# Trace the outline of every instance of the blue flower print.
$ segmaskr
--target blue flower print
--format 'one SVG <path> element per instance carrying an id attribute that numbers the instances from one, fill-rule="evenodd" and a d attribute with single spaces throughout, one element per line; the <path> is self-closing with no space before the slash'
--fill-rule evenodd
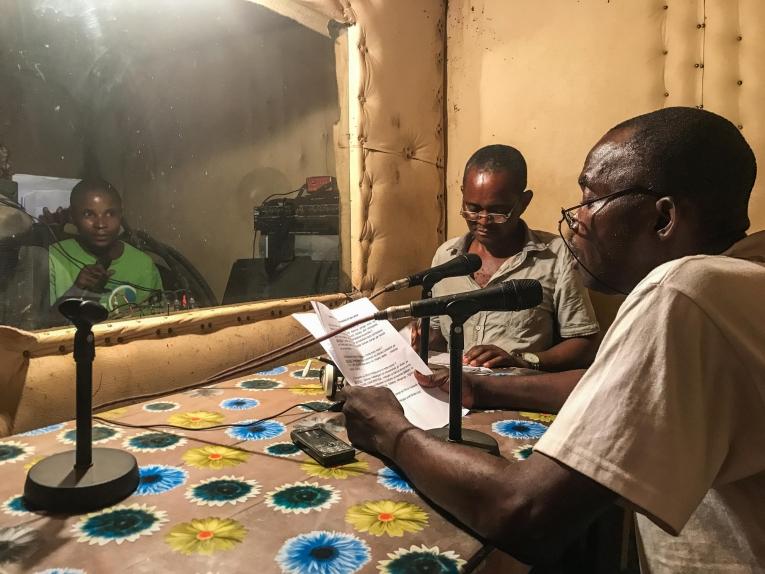
<path id="1" fill-rule="evenodd" d="M 303 452 L 300 448 L 293 443 L 289 442 L 285 442 L 281 443 L 275 443 L 265 447 L 264 451 L 269 454 L 281 457 L 290 457 L 295 456 Z"/>
<path id="2" fill-rule="evenodd" d="M 536 422 L 524 420 L 504 420 L 493 423 L 492 430 L 501 436 L 518 439 L 537 439 L 541 437 L 548 428 L 546 425 Z"/>
<path id="3" fill-rule="evenodd" d="M 105 442 L 122 435 L 120 430 L 108 426 L 100 425 L 94 425 L 92 428 L 92 442 L 95 444 Z M 76 429 L 71 429 L 60 434 L 58 438 L 62 442 L 66 444 L 76 444 Z"/>
<path id="4" fill-rule="evenodd" d="M 414 490 L 409 482 L 395 470 L 389 467 L 383 467 L 378 472 L 378 483 L 391 490 L 404 493 L 413 493 Z"/>
<path id="5" fill-rule="evenodd" d="M 77 542 L 86 542 L 92 545 L 96 544 L 102 545 L 112 542 L 119 544 L 126 542 L 133 542 L 142 536 L 149 535 L 159 530 L 163 523 L 167 522 L 166 513 L 151 506 L 137 504 L 113 506 L 98 512 L 89 514 L 82 518 L 72 526 L 72 531 L 77 537 Z"/>
<path id="6" fill-rule="evenodd" d="M 304 380 L 309 379 L 319 379 L 321 373 L 320 369 L 309 369 L 305 375 L 303 375 L 304 370 L 300 369 L 302 370 L 297 370 L 290 373 L 292 377 Z"/>
<path id="7" fill-rule="evenodd" d="M 14 516 L 21 516 L 30 513 L 30 511 L 27 507 L 24 501 L 23 495 L 15 495 L 6 500 L 2 505 L 2 510 L 7 514 Z"/>
<path id="8" fill-rule="evenodd" d="M 452 551 L 442 551 L 437 547 L 429 548 L 424 545 L 420 546 L 412 545 L 409 549 L 401 548 L 395 552 L 387 554 L 389 559 L 378 562 L 378 569 L 381 574 L 403 574 L 427 572 L 442 574 L 459 574 L 466 562 Z"/>
<path id="9" fill-rule="evenodd" d="M 27 436 L 29 437 L 38 436 L 61 430 L 66 425 L 63 423 L 58 423 L 35 429 L 22 433 L 18 436 Z"/>
<path id="10" fill-rule="evenodd" d="M 328 508 L 340 500 L 340 493 L 333 487 L 316 483 L 298 482 L 281 486 L 266 494 L 266 505 L 285 514 L 290 513 L 303 514 Z"/>
<path id="11" fill-rule="evenodd" d="M 370 550 L 368 545 L 360 539 L 352 535 L 337 532 L 323 531 L 313 531 L 288 539 L 277 554 L 276 561 L 286 574 L 302 574 L 308 572 L 315 574 L 352 574 L 359 571 L 370 559 Z"/>
<path id="12" fill-rule="evenodd" d="M 227 429 L 226 434 L 231 437 L 237 440 L 264 440 L 274 438 L 284 433 L 286 429 L 284 425 L 277 421 L 260 421 L 262 422 L 250 421 L 253 423 L 248 426 L 238 426 Z M 249 421 L 242 421 L 243 424 Z"/>
<path id="13" fill-rule="evenodd" d="M 130 450 L 142 452 L 157 452 L 171 450 L 186 443 L 186 439 L 178 435 L 162 432 L 153 431 L 144 433 L 131 437 L 124 441 L 123 446 Z"/>
<path id="14" fill-rule="evenodd" d="M 254 379 L 252 380 L 243 381 L 237 384 L 238 387 L 248 390 L 270 390 L 284 386 L 280 381 L 271 379 Z"/>
<path id="15" fill-rule="evenodd" d="M 253 408 L 259 406 L 259 401 L 255 399 L 245 398 L 237 398 L 224 399 L 220 404 L 221 408 L 229 410 L 245 410 Z"/>
<path id="16" fill-rule="evenodd" d="M 275 368 L 259 371 L 254 374 L 268 376 L 276 376 L 280 375 L 284 373 L 288 370 L 286 366 L 280 366 Z"/>
<path id="17" fill-rule="evenodd" d="M 15 441 L 5 441 L 0 443 L 0 465 L 7 463 L 19 461 L 27 457 L 34 452 L 35 448 L 24 443 Z"/>
<path id="18" fill-rule="evenodd" d="M 180 404 L 176 402 L 164 401 L 160 402 L 149 403 L 143 406 L 143 410 L 149 412 L 161 412 L 177 410 L 180 406 Z"/>
<path id="19" fill-rule="evenodd" d="M 234 504 L 247 500 L 257 495 L 260 491 L 260 485 L 254 480 L 231 476 L 221 476 L 207 479 L 189 488 L 186 493 L 186 498 L 199 505 L 214 506 L 222 506 L 227 503 Z"/>
<path id="20" fill-rule="evenodd" d="M 529 458 L 533 452 L 533 445 L 529 444 L 524 444 L 517 448 L 512 451 L 514 458 L 518 460 L 523 461 Z"/>
<path id="21" fill-rule="evenodd" d="M 135 495 L 141 495 L 160 494 L 173 489 L 185 483 L 187 476 L 186 471 L 177 467 L 161 465 L 147 465 L 139 468 L 139 484 L 136 490 Z"/>

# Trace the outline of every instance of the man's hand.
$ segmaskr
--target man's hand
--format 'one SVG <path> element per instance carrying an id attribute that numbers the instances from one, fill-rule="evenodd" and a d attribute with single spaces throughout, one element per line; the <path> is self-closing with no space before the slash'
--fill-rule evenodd
<path id="1" fill-rule="evenodd" d="M 426 375 L 415 371 L 415 376 L 419 384 L 425 388 L 439 388 L 448 394 L 449 392 L 449 373 L 448 369 L 436 369 L 433 375 Z M 470 373 L 463 373 L 462 378 L 462 406 L 469 409 L 473 408 L 475 401 L 474 387 L 475 379 Z"/>
<path id="2" fill-rule="evenodd" d="M 414 427 L 405 419 L 403 409 L 390 389 L 379 387 L 370 387 L 364 388 L 347 386 L 339 393 L 344 401 L 343 412 L 346 419 L 346 427 L 349 439 L 355 446 L 369 453 L 378 453 L 391 457 L 395 448 L 395 442 L 400 433 Z"/>
<path id="3" fill-rule="evenodd" d="M 528 368 L 528 365 L 520 359 L 494 345 L 478 345 L 466 352 L 463 358 L 463 363 L 470 366 L 491 368 L 500 367 L 515 367 Z"/>
<path id="4" fill-rule="evenodd" d="M 114 270 L 107 270 L 100 264 L 93 264 L 91 265 L 85 265 L 80 271 L 75 281 L 75 286 L 81 289 L 93 292 L 99 292 L 103 291 L 105 285 L 109 278 L 114 272 Z"/>
<path id="5" fill-rule="evenodd" d="M 410 323 L 410 341 L 411 345 L 414 350 L 419 352 L 420 348 L 421 330 L 421 326 L 419 320 L 415 320 Z"/>

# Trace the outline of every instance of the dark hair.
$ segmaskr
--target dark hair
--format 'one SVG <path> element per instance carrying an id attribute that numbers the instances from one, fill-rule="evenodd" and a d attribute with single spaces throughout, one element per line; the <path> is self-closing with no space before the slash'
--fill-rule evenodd
<path id="1" fill-rule="evenodd" d="M 702 223 L 711 226 L 709 233 L 723 239 L 736 239 L 743 236 L 749 226 L 748 202 L 756 176 L 756 160 L 753 152 L 738 128 L 725 118 L 705 110 L 688 107 L 672 107 L 659 110 L 630 119 L 614 127 L 611 132 L 624 129 L 635 130 L 630 136 L 630 143 L 637 155 L 636 160 L 648 187 L 659 193 L 685 198 L 697 208 Z"/>
<path id="2" fill-rule="evenodd" d="M 463 185 L 465 178 L 470 170 L 486 171 L 490 172 L 505 171 L 509 172 L 512 176 L 520 191 L 522 191 L 526 188 L 527 180 L 527 168 L 525 160 L 523 156 L 517 149 L 510 146 L 499 144 L 493 144 L 481 148 L 474 153 L 469 159 L 466 164 L 463 179 Z"/>
<path id="3" fill-rule="evenodd" d="M 121 198 L 116 188 L 110 183 L 104 180 L 95 178 L 93 179 L 84 179 L 77 183 L 73 188 L 70 195 L 70 205 L 72 205 L 86 194 L 90 192 L 104 192 L 116 198 L 121 205 Z"/>

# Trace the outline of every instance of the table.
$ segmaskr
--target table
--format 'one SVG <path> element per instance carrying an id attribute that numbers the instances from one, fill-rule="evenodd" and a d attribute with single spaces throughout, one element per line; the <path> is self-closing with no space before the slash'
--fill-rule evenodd
<path id="1" fill-rule="evenodd" d="M 375 458 L 361 451 L 351 464 L 329 469 L 321 467 L 289 441 L 290 429 L 322 422 L 345 439 L 337 413 L 316 413 L 304 405 L 268 421 L 244 427 L 204 431 L 205 427 L 224 423 L 252 421 L 270 416 L 299 403 L 326 405 L 315 368 L 304 373 L 304 363 L 296 363 L 215 385 L 102 413 L 112 423 L 94 423 L 94 444 L 125 449 L 137 458 L 142 478 L 137 492 L 118 505 L 83 516 L 48 516 L 27 511 L 21 497 L 27 469 L 44 456 L 73 448 L 73 422 L 57 424 L 0 440 L 0 571 L 61 573 L 172 572 L 277 572 L 331 574 L 378 572 L 452 572 L 470 570 L 488 554 L 480 542 L 445 519 L 413 491 L 406 480 Z M 490 411 L 470 414 L 464 425 L 496 436 L 504 457 L 521 465 L 553 417 L 545 414 Z M 200 431 L 157 430 L 129 428 L 119 425 L 169 423 L 196 428 Z"/>

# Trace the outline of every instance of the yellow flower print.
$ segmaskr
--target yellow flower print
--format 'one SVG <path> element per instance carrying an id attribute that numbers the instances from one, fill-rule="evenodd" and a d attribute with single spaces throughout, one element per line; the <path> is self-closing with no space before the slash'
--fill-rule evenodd
<path id="1" fill-rule="evenodd" d="M 36 456 L 32 458 L 24 465 L 24 470 L 28 471 L 36 464 L 41 461 L 44 457 L 42 456 Z"/>
<path id="2" fill-rule="evenodd" d="M 122 416 L 127 412 L 127 408 L 121 407 L 98 413 L 98 417 L 109 419 L 113 419 L 118 418 Z"/>
<path id="3" fill-rule="evenodd" d="M 324 467 L 312 459 L 308 459 L 301 464 L 301 469 L 307 473 L 310 477 L 318 477 L 328 479 L 345 479 L 350 477 L 357 476 L 367 471 L 369 466 L 366 461 L 356 461 L 343 465 L 332 467 Z"/>
<path id="4" fill-rule="evenodd" d="M 183 454 L 182 458 L 184 462 L 191 466 L 198 468 L 202 468 L 221 469 L 227 467 L 235 466 L 244 462 L 248 459 L 249 455 L 247 452 L 223 446 L 215 445 L 208 446 L 190 449 Z"/>
<path id="5" fill-rule="evenodd" d="M 555 420 L 556 415 L 552 414 L 541 413 L 529 412 L 519 412 L 520 415 L 531 420 L 537 421 L 545 423 L 549 423 Z"/>
<path id="6" fill-rule="evenodd" d="M 400 538 L 406 532 L 418 532 L 428 523 L 428 514 L 419 506 L 406 502 L 387 500 L 379 500 L 377 501 L 370 501 L 350 507 L 346 514 L 346 521 L 352 525 L 356 530 L 378 536 L 386 535 Z"/>
<path id="7" fill-rule="evenodd" d="M 297 395 L 320 395 L 325 394 L 321 383 L 316 383 L 302 382 L 299 387 L 289 388 L 290 392 Z"/>
<path id="8" fill-rule="evenodd" d="M 175 525 L 166 536 L 165 540 L 171 548 L 185 555 L 199 554 L 210 555 L 221 550 L 230 550 L 237 544 L 242 542 L 247 532 L 240 522 L 228 518 L 209 517 L 211 518 L 196 519 Z"/>
<path id="9" fill-rule="evenodd" d="M 208 428 L 214 426 L 223 422 L 224 418 L 222 414 L 210 411 L 192 411 L 184 413 L 177 413 L 170 416 L 168 420 L 170 424 L 196 429 Z"/>

